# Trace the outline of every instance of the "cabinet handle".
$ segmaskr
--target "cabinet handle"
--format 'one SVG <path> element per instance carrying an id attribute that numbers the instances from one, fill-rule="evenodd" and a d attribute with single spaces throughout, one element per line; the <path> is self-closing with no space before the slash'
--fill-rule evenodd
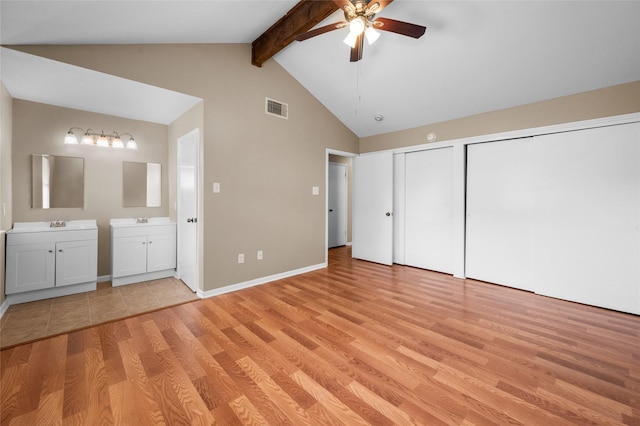
<path id="1" fill-rule="evenodd" d="M 147 244 L 145 243 L 147 242 L 142 242 L 143 245 Z"/>
<path id="2" fill-rule="evenodd" d="M 153 241 L 149 241 L 149 244 L 153 243 L 151 242 Z"/>
<path id="3" fill-rule="evenodd" d="M 53 250 L 48 250 L 49 253 L 53 253 Z"/>
<path id="4" fill-rule="evenodd" d="M 60 249 L 57 251 L 61 253 L 64 251 L 61 249 Z"/>

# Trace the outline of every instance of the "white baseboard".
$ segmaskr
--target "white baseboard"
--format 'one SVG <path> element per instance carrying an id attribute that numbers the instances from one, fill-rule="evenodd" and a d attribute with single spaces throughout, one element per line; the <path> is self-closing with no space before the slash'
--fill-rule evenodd
<path id="1" fill-rule="evenodd" d="M 111 281 L 111 275 L 105 275 L 103 276 L 98 276 L 97 278 L 97 282 L 104 282 Z"/>
<path id="2" fill-rule="evenodd" d="M 256 286 L 270 282 L 313 271 L 327 267 L 327 263 L 323 263 L 314 265 L 294 270 L 259 278 L 252 280 L 231 285 L 211 290 L 205 291 L 198 290 L 197 294 L 202 298 L 208 298 L 244 289 Z"/>

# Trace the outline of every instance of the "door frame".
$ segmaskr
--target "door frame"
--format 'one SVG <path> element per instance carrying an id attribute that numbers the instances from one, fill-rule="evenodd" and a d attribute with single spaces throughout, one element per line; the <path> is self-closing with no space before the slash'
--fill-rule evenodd
<path id="1" fill-rule="evenodd" d="M 329 161 L 329 155 L 335 155 L 345 157 L 349 157 L 353 158 L 358 156 L 358 154 L 349 152 L 332 149 L 326 149 L 325 158 L 325 201 L 324 206 L 325 228 L 325 264 L 328 265 L 328 212 L 329 204 L 328 195 L 328 191 Z M 347 222 L 347 228 L 349 225 L 348 220 Z M 352 173 L 351 179 L 353 179 L 353 175 Z M 347 186 L 348 188 L 348 181 Z M 348 194 L 347 197 L 348 200 Z"/>
<path id="2" fill-rule="evenodd" d="M 179 224 L 181 219 L 187 219 L 180 217 L 181 208 L 180 185 L 180 144 L 182 139 L 196 135 L 197 156 L 196 161 L 196 208 L 198 221 L 196 225 L 196 244 L 195 289 L 189 287 L 202 298 L 204 293 L 201 286 L 202 282 L 202 263 L 201 259 L 202 251 L 202 228 L 201 224 L 202 212 L 202 152 L 202 147 L 199 128 L 195 128 L 177 138 L 176 145 L 176 218 L 177 224 L 176 255 L 177 259 L 176 270 L 176 276 L 180 279 L 180 253 L 181 249 L 180 245 Z"/>

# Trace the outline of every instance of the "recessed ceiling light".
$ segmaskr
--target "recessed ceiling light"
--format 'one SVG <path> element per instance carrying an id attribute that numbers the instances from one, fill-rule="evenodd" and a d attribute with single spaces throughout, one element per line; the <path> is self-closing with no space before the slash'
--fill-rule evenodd
<path id="1" fill-rule="evenodd" d="M 380 122 L 384 120 L 384 116 L 381 114 L 376 114 L 374 117 L 375 121 L 376 121 Z"/>

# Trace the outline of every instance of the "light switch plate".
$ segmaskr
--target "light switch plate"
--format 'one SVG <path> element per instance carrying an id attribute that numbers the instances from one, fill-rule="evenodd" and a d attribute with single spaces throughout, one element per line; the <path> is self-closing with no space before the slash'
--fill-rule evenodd
<path id="1" fill-rule="evenodd" d="M 244 263 L 244 254 L 242 253 L 238 255 L 238 263 L 240 264 Z"/>
<path id="2" fill-rule="evenodd" d="M 319 187 L 315 186 L 313 187 L 312 188 L 312 194 L 315 195 L 319 195 Z"/>
<path id="3" fill-rule="evenodd" d="M 260 250 L 258 251 L 257 252 L 257 260 L 262 260 L 263 258 L 263 252 L 264 251 Z"/>
<path id="4" fill-rule="evenodd" d="M 213 182 L 213 193 L 220 193 L 220 183 L 218 182 Z"/>

